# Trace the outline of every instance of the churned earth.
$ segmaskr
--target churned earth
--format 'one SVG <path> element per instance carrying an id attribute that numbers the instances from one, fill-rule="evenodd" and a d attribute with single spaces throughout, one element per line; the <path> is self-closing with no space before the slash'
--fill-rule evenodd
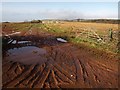
<path id="1" fill-rule="evenodd" d="M 100 51 L 95 49 L 91 49 L 83 45 L 79 46 L 79 47 L 73 44 L 66 41 L 67 42 L 58 41 L 56 36 L 48 33 L 41 32 L 34 28 L 30 27 L 28 31 L 22 31 L 16 35 L 11 33 L 15 33 L 12 29 L 7 27 L 2 29 L 6 34 L 7 36 L 9 33 L 10 38 L 9 42 L 7 44 L 3 45 L 3 50 L 2 71 L 2 82 L 3 88 L 11 88 L 15 87 L 24 88 L 73 88 L 118 88 L 118 63 L 117 56 L 113 54 Z M 9 32 L 6 31 L 9 29 Z M 4 38 L 5 34 L 3 34 Z"/>

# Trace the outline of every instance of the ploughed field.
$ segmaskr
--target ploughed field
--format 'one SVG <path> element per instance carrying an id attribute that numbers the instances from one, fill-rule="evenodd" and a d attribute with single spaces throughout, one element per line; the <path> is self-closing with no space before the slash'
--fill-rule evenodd
<path id="1" fill-rule="evenodd" d="M 105 30 L 109 26 L 114 29 L 113 30 L 115 35 L 117 31 L 117 27 L 116 24 L 106 24 L 84 23 L 76 23 L 78 22 L 71 23 L 66 22 L 62 23 L 47 24 L 25 23 L 3 23 L 2 28 L 3 45 L 3 49 L 2 56 L 3 56 L 2 63 L 2 84 L 3 88 L 19 87 L 20 88 L 76 88 L 118 88 L 118 64 L 117 55 L 115 51 L 111 51 L 111 49 L 107 49 L 112 47 L 113 49 L 117 48 L 112 44 L 113 45 L 111 47 L 111 43 L 117 44 L 117 39 L 118 38 L 114 37 L 113 41 L 109 41 L 109 38 L 105 38 L 104 37 L 99 35 L 106 35 L 106 33 L 104 29 L 102 33 L 102 28 L 103 26 Z M 91 31 L 90 35 L 97 37 L 97 39 L 93 39 L 91 43 L 87 42 L 87 37 L 83 37 L 89 35 L 85 33 L 85 31 L 86 30 L 82 30 L 82 28 L 89 28 L 89 26 L 92 30 L 91 26 L 95 26 L 96 30 L 100 30 L 99 34 L 95 31 Z M 94 48 L 95 40 L 98 40 L 99 38 L 100 40 L 97 44 L 101 44 L 102 49 L 97 48 L 98 45 Z M 106 46 L 106 42 L 110 45 L 106 48 L 102 47 L 103 42 L 105 47 Z M 76 38 L 80 38 L 84 39 L 82 42 L 81 40 L 76 42 Z M 72 29 L 67 30 L 70 25 Z M 78 29 L 79 27 L 77 26 L 81 26 L 80 30 Z M 87 32 L 89 32 L 89 30 L 86 31 Z M 92 45 L 92 47 L 90 46 L 88 45 Z M 104 26 L 109 25 L 106 27 Z M 103 39 L 100 39 L 102 37 Z M 86 42 L 83 41 L 86 40 Z"/>

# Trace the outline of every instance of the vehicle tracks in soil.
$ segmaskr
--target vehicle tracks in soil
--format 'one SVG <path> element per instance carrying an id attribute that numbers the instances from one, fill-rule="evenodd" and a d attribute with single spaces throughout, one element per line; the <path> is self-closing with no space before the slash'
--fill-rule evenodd
<path id="1" fill-rule="evenodd" d="M 90 57 L 89 53 L 82 53 L 87 51 L 81 51 L 85 49 L 80 49 L 73 45 L 69 43 L 60 44 L 54 45 L 48 45 L 49 43 L 45 45 L 45 44 L 46 43 L 42 42 L 48 49 L 47 61 L 42 64 L 25 65 L 21 63 L 16 62 L 12 62 L 8 60 L 3 59 L 3 66 L 2 64 L 3 70 L 3 87 L 5 88 L 21 87 L 26 88 L 60 88 L 65 87 L 84 88 L 88 87 L 95 88 L 100 88 L 98 87 L 106 88 L 104 87 L 111 88 L 117 88 L 118 82 L 118 78 L 117 80 L 118 74 L 118 73 L 114 67 L 110 68 L 109 69 L 110 66 L 101 63 L 96 60 L 92 60 L 95 58 Z M 25 36 L 33 34 L 33 26 L 29 27 L 30 32 L 27 32 L 22 35 Z M 35 34 L 33 35 L 38 34 L 37 28 L 34 33 Z M 31 37 L 28 37 L 28 41 L 30 38 Z M 38 40 L 42 40 L 38 38 Z M 34 38 L 31 39 L 34 40 Z M 40 32 L 39 35 L 40 37 Z"/>

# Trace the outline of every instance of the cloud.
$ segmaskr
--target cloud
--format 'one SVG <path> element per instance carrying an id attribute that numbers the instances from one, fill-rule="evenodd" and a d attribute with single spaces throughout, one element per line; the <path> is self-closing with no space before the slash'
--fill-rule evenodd
<path id="1" fill-rule="evenodd" d="M 110 11 L 110 10 L 105 9 L 103 10 L 98 10 L 91 13 L 90 12 L 86 12 L 85 15 L 86 18 L 101 18 L 105 19 L 107 18 L 110 19 L 108 18 L 115 19 L 113 18 L 117 19 L 118 17 L 118 12 L 114 11 Z"/>
<path id="2" fill-rule="evenodd" d="M 45 18 L 47 17 L 48 18 L 63 19 L 70 19 L 79 18 L 83 18 L 84 17 L 83 13 L 72 10 L 48 10 L 50 11 L 47 10 L 43 12 L 38 13 Z"/>
<path id="3" fill-rule="evenodd" d="M 30 11 L 27 11 L 27 13 L 24 9 L 24 12 L 20 11 L 22 12 L 18 11 L 13 11 L 15 10 L 11 11 L 6 11 L 8 10 L 3 11 L 3 21 L 7 21 L 5 20 L 10 21 L 22 21 L 26 20 L 39 19 L 71 19 L 80 18 L 84 18 L 84 14 L 83 13 L 71 10 L 50 10 L 46 9 L 48 10 L 40 10 L 35 12 L 34 10 L 34 12 Z"/>

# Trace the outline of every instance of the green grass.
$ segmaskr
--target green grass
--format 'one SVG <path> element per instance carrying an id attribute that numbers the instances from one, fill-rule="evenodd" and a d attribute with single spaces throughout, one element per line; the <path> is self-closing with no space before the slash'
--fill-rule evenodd
<path id="1" fill-rule="evenodd" d="M 74 38 L 70 39 L 70 41 L 76 44 L 84 44 L 92 48 L 96 48 L 102 50 L 106 51 L 105 50 L 108 52 L 118 53 L 116 52 L 118 52 L 117 47 L 113 47 L 113 45 L 105 43 L 103 43 L 95 42 L 95 41 L 91 39 L 79 38 Z"/>

